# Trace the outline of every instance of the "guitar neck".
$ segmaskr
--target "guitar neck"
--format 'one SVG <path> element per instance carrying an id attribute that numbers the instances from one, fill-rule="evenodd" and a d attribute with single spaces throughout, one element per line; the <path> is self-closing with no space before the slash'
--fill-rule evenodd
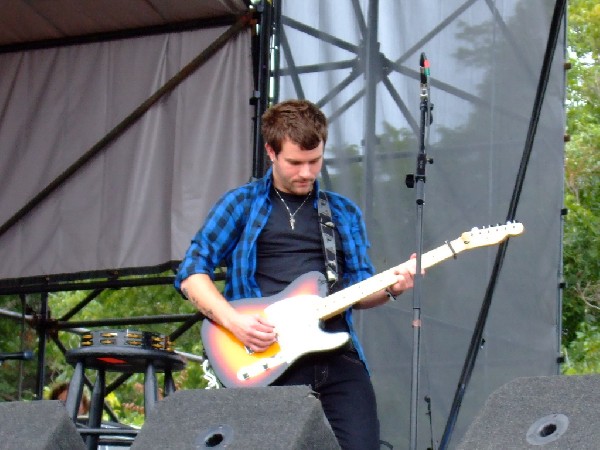
<path id="1" fill-rule="evenodd" d="M 397 277 L 394 272 L 396 268 L 394 267 L 356 284 L 326 297 L 319 303 L 318 308 L 319 319 L 324 320 L 330 318 L 342 312 L 354 304 L 374 293 L 392 285 L 397 281 Z M 422 255 L 421 262 L 422 269 L 426 269 L 454 256 L 465 249 L 465 245 L 462 239 L 459 238 L 436 248 Z"/>

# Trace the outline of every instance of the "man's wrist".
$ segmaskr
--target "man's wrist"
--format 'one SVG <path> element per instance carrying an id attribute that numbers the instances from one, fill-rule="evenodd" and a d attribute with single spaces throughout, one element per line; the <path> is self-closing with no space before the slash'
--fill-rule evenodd
<path id="1" fill-rule="evenodd" d="M 392 301 L 396 301 L 399 294 L 398 295 L 394 295 L 390 289 L 389 287 L 384 290 L 387 295 L 389 300 Z"/>

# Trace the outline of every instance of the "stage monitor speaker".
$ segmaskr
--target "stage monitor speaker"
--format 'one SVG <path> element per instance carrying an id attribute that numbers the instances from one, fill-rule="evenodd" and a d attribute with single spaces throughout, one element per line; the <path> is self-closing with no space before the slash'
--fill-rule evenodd
<path id="1" fill-rule="evenodd" d="M 10 402 L 0 403 L 0 449 L 5 450 L 77 450 L 86 448 L 83 440 L 78 433 L 75 425 L 68 415 L 63 403 L 57 400 L 43 400 L 39 401 L 19 402 Z"/>
<path id="2" fill-rule="evenodd" d="M 205 390 L 178 390 L 157 403 L 147 418 L 131 448 L 140 450 L 191 449 L 208 449 L 247 450 L 252 449 L 287 450 L 294 449 L 319 450 L 340 449 L 337 441 L 324 414 L 321 404 L 307 386 L 288 386 L 284 387 L 232 388 Z"/>
<path id="3" fill-rule="evenodd" d="M 458 446 L 458 450 L 501 450 L 514 449 L 561 450 L 570 449 L 585 450 L 600 449 L 600 376 L 558 376 L 518 378 L 497 389 L 487 400 L 481 412 L 472 423 Z"/>

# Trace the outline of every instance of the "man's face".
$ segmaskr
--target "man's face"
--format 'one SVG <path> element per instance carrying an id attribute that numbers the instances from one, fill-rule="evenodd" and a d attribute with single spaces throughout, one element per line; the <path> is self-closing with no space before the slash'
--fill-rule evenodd
<path id="1" fill-rule="evenodd" d="M 316 148 L 309 150 L 304 150 L 296 144 L 287 139 L 282 144 L 280 153 L 276 156 L 272 148 L 267 144 L 266 149 L 269 156 L 273 163 L 273 176 L 275 188 L 282 192 L 298 195 L 307 195 L 312 189 L 314 183 L 322 168 L 324 146 L 322 141 Z"/>

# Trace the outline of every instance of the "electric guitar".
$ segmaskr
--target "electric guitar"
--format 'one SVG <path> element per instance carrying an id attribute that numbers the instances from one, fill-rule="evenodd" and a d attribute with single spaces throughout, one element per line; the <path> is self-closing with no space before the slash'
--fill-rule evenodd
<path id="1" fill-rule="evenodd" d="M 252 387 L 267 386 L 284 373 L 294 361 L 304 354 L 337 348 L 348 342 L 349 334 L 345 332 L 325 332 L 320 327 L 320 321 L 333 317 L 364 298 L 395 283 L 394 267 L 352 286 L 325 297 L 327 282 L 320 272 L 310 272 L 299 277 L 280 293 L 271 297 L 237 300 L 232 302 L 232 306 L 244 314 L 263 315 L 275 326 L 279 340 L 265 351 L 254 353 L 250 351 L 226 329 L 208 319 L 204 320 L 202 327 L 202 339 L 205 351 L 215 373 L 225 387 Z M 505 225 L 472 230 L 464 233 L 458 238 L 422 255 L 421 268 L 425 269 L 452 257 L 465 250 L 497 244 L 509 237 L 524 233 L 523 224 L 509 222 Z"/>

